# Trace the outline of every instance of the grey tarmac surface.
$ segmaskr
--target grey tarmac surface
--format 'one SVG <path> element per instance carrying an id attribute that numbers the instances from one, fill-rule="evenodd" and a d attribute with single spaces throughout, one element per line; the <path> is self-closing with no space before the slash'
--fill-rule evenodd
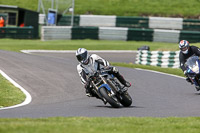
<path id="1" fill-rule="evenodd" d="M 179 117 L 194 116 L 200 116 L 200 107 L 199 103 L 200 99 L 200 95 L 196 92 L 194 87 L 189 84 L 183 79 L 171 76 L 150 72 L 127 68 L 119 67 L 118 68 L 125 78 L 133 84 L 131 88 L 129 88 L 129 92 L 133 99 L 132 107 L 115 109 L 111 108 L 110 105 L 104 105 L 103 102 L 94 98 L 88 98 L 85 93 L 76 69 L 77 62 L 75 58 L 74 54 L 66 54 L 40 53 L 28 54 L 6 51 L 0 50 L 0 69 L 2 70 L 31 94 L 32 98 L 32 102 L 26 106 L 5 110 L 0 110 L 0 118 L 6 117 L 8 118 L 19 117 L 26 117 L 37 118 L 41 117 L 70 116 L 104 117 L 111 117 L 130 116 L 143 117 L 147 116 L 154 117 L 164 117 L 175 116 Z M 111 62 L 130 62 L 135 59 L 135 54 L 130 53 L 128 54 L 101 54 L 101 56 Z"/>

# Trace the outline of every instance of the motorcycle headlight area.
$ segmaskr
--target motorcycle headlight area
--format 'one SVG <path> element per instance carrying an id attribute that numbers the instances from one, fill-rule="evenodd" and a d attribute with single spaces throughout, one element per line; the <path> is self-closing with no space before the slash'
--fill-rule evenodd
<path id="1" fill-rule="evenodd" d="M 197 74 L 199 73 L 199 65 L 197 61 L 196 60 L 196 64 L 191 67 L 190 69 Z"/>

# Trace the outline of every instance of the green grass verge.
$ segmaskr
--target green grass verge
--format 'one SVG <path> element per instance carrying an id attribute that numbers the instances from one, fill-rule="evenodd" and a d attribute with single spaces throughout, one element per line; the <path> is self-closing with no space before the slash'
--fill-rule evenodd
<path id="1" fill-rule="evenodd" d="M 65 132 L 72 133 L 127 133 L 162 133 L 198 133 L 200 129 L 199 124 L 200 126 L 200 118 L 196 118 L 192 117 L 188 118 L 153 118 L 149 117 L 145 118 L 128 117 L 110 118 L 97 118 L 77 117 L 59 118 L 52 118 L 30 119 L 0 119 L 0 132 L 5 133 L 67 133 Z"/>
<path id="2" fill-rule="evenodd" d="M 163 68 L 155 66 L 142 65 L 138 64 L 134 64 L 120 63 L 116 63 L 112 62 L 111 64 L 114 66 L 118 66 L 132 68 L 139 68 L 143 69 L 156 71 L 165 73 L 170 74 L 176 75 L 179 76 L 184 77 L 184 75 L 181 69 L 175 68 Z"/>
<path id="3" fill-rule="evenodd" d="M 65 40 L 47 41 L 35 40 L 15 39 L 0 39 L 0 49 L 3 50 L 15 51 L 19 52 L 21 50 L 29 49 L 29 50 L 33 49 L 52 50 L 76 50 L 81 47 L 83 47 L 89 50 L 137 50 L 137 48 L 138 48 L 145 45 L 149 46 L 151 51 L 156 51 L 154 50 L 161 51 L 175 51 L 179 50 L 178 44 L 174 43 L 151 42 L 143 41 L 121 41 L 101 40 L 91 40 L 87 39 L 83 40 Z M 191 45 L 194 45 L 200 47 L 200 43 L 191 43 Z"/>
<path id="4" fill-rule="evenodd" d="M 200 10 L 200 1 L 198 0 L 153 0 L 155 1 L 149 0 L 75 0 L 75 14 L 77 15 L 81 14 L 85 14 L 106 15 L 128 16 L 164 16 L 181 17 L 194 18 L 198 18 Z M 37 11 L 38 5 L 38 0 L 15 0 L 13 3 L 13 0 L 0 0 L 0 3 L 4 5 L 16 5 L 22 8 L 24 8 L 32 10 Z M 70 4 L 71 0 L 58 0 L 61 2 L 66 2 L 59 5 L 59 10 L 63 11 L 70 6 Z M 46 10 L 51 7 L 51 0 L 49 0 L 50 2 L 48 3 L 44 0 L 43 1 L 45 7 L 46 5 Z"/>
<path id="5" fill-rule="evenodd" d="M 89 50 L 136 50 L 140 47 L 146 45 L 150 46 L 150 50 L 172 51 L 178 50 L 178 44 L 172 43 L 149 42 L 145 41 L 119 41 L 99 40 L 69 40 L 49 41 L 31 40 L 9 39 L 0 39 L 0 48 L 1 50 L 18 51 L 18 52 L 23 49 L 34 49 L 53 50 L 76 50 L 81 47 L 83 47 Z M 200 43 L 195 43 L 195 45 L 200 46 Z"/>
<path id="6" fill-rule="evenodd" d="M 25 99 L 25 95 L 17 88 L 7 80 L 1 75 L 0 76 L 0 108 L 2 107 L 6 107 L 22 103 Z"/>
<path id="7" fill-rule="evenodd" d="M 200 10 L 200 1 L 198 0 L 189 0 L 191 1 L 185 0 L 135 0 L 86 0 L 76 0 L 76 4 L 75 13 L 80 14 L 90 13 L 93 14 L 109 15 L 126 16 L 165 16 L 186 17 L 194 17 L 198 18 Z M 187 8 L 183 8 L 184 5 L 187 5 Z"/>

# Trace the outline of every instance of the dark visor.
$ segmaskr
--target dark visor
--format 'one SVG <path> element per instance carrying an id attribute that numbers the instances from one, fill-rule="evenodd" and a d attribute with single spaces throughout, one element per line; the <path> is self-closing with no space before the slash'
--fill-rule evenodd
<path id="1" fill-rule="evenodd" d="M 182 51 L 186 51 L 188 48 L 189 47 L 187 47 L 181 48 Z"/>
<path id="2" fill-rule="evenodd" d="M 87 51 L 81 54 L 76 56 L 78 61 L 80 62 L 84 60 L 86 60 L 87 56 Z"/>

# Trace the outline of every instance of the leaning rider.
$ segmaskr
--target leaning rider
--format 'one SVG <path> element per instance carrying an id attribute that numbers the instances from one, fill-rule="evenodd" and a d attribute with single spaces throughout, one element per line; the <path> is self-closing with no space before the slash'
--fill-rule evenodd
<path id="1" fill-rule="evenodd" d="M 84 48 L 80 48 L 76 51 L 76 55 L 78 62 L 79 60 L 79 64 L 77 65 L 77 69 L 78 73 L 81 78 L 82 84 L 84 84 L 84 86 L 86 90 L 86 95 L 89 97 L 97 97 L 98 99 L 98 96 L 91 91 L 90 82 L 88 80 L 86 75 L 90 74 L 91 73 L 95 72 L 101 68 L 101 67 L 106 68 L 110 70 L 109 73 L 114 75 L 124 86 L 129 87 L 132 85 L 124 79 L 122 75 L 121 75 L 116 67 L 113 67 L 109 66 L 109 62 L 99 56 L 95 54 L 89 55 L 88 51 Z"/>
<path id="2" fill-rule="evenodd" d="M 183 71 L 186 77 L 186 81 L 190 82 L 192 85 L 193 83 L 188 76 L 186 70 L 185 64 L 188 58 L 195 55 L 196 56 L 200 56 L 200 49 L 198 47 L 194 46 L 190 46 L 188 41 L 186 40 L 181 40 L 179 44 L 180 51 L 179 55 L 180 67 Z M 198 92 L 200 89 L 200 87 L 199 86 L 195 86 Z"/>

